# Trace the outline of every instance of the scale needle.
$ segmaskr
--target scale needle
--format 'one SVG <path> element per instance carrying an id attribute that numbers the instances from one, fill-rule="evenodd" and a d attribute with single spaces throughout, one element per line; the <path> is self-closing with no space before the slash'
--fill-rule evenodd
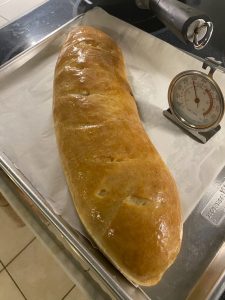
<path id="1" fill-rule="evenodd" d="M 197 95 L 197 93 L 196 88 L 194 80 L 192 80 L 194 88 L 195 94 L 195 100 L 194 100 L 197 105 L 197 109 L 200 101 L 200 100 Z"/>

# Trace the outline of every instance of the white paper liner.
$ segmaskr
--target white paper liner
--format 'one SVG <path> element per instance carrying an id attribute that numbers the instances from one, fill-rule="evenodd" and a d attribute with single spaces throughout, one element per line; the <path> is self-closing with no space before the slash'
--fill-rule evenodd
<path id="1" fill-rule="evenodd" d="M 84 15 L 82 19 L 75 22 L 75 25 L 80 23 L 97 27 L 110 35 L 122 49 L 126 62 L 128 78 L 137 102 L 143 124 L 151 139 L 174 176 L 180 193 L 183 216 L 184 221 L 200 199 L 205 190 L 218 173 L 225 163 L 225 120 L 222 121 L 222 129 L 205 145 L 196 142 L 163 116 L 162 111 L 168 107 L 167 94 L 169 83 L 177 73 L 190 69 L 201 70 L 201 62 L 168 44 L 132 26 L 109 15 L 101 9 L 96 8 Z M 55 139 L 52 116 L 52 95 L 54 70 L 62 39 L 55 41 L 29 62 L 1 82 L 0 99 L 0 151 L 5 153 L 17 166 L 31 182 L 36 189 L 42 194 L 55 213 L 62 216 L 72 227 L 84 234 L 83 227 L 75 210 L 69 193 L 60 162 Z M 222 73 L 216 72 L 215 78 L 225 93 L 224 77 Z"/>

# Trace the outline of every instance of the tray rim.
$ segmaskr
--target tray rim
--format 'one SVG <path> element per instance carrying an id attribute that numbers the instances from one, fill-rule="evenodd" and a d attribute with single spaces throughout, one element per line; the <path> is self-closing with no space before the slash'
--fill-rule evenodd
<path id="1" fill-rule="evenodd" d="M 45 203 L 41 203 L 39 199 L 43 199 L 46 202 L 43 197 L 32 185 L 29 181 L 7 156 L 6 154 L 0 151 L 0 168 L 20 190 L 26 194 L 40 211 L 54 226 L 65 239 L 67 243 L 73 246 L 79 254 L 101 278 L 107 286 L 119 299 L 129 300 L 135 299 L 128 294 L 122 286 L 112 278 L 101 264 L 98 264 L 97 260 L 90 254 L 82 243 L 77 239 L 69 228 L 53 213 Z M 0 67 L 0 78 L 9 72 L 12 72 L 36 55 L 61 32 L 67 28 L 76 20 L 83 16 L 83 14 L 77 16 L 47 36 L 38 43 L 20 54 Z M 137 299 L 150 299 L 150 298 L 141 287 L 137 287 L 136 292 L 139 290 L 141 298 L 134 298 Z M 127 288 L 133 288 L 132 284 L 130 283 L 117 271 L 122 278 Z M 195 285 L 191 292 L 200 287 L 197 281 Z M 208 293 L 209 299 L 213 300 Z M 219 70 L 224 72 L 225 70 Z M 195 207 L 192 212 L 195 210 Z M 202 275 L 199 280 L 202 278 Z M 201 198 L 199 202 L 201 202 Z"/>

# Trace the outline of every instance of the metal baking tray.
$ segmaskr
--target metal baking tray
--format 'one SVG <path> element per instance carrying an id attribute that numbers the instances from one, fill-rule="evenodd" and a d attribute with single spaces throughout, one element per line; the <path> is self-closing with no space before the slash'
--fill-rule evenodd
<path id="1" fill-rule="evenodd" d="M 92 244 L 77 232 L 72 229 L 67 223 L 58 216 L 46 205 L 42 195 L 33 187 L 29 181 L 10 160 L 5 153 L 0 153 L 0 167 L 11 180 L 32 202 L 36 208 L 45 219 L 53 225 L 55 229 L 74 250 L 73 255 L 80 262 L 90 266 L 100 283 L 104 285 L 110 297 L 120 299 L 133 299 L 137 300 L 146 299 L 172 300 L 193 299 L 219 299 L 222 293 L 224 287 L 225 271 L 225 246 L 223 245 L 225 229 L 224 213 L 225 209 L 225 167 L 221 166 L 221 171 L 206 192 L 184 224 L 184 232 L 181 252 L 175 262 L 165 275 L 159 284 L 153 287 L 146 288 L 136 287 L 125 279 Z M 29 48 L 22 52 L 7 63 L 0 70 L 0 77 L 9 72 L 12 72 L 38 52 L 48 43 L 48 40 L 54 38 L 55 34 L 59 33 L 67 26 L 64 24 L 56 30 Z"/>

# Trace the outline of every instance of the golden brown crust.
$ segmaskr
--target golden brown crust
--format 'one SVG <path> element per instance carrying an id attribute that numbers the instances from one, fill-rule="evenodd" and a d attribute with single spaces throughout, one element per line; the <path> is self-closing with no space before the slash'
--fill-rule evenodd
<path id="1" fill-rule="evenodd" d="M 180 249 L 181 237 L 181 221 L 179 199 L 175 183 L 168 170 L 146 134 L 140 121 L 134 99 L 126 77 L 123 58 L 120 50 L 112 39 L 102 32 L 90 27 L 76 27 L 69 35 L 59 57 L 55 71 L 54 92 L 54 117 L 57 140 L 65 173 L 76 208 L 85 227 L 100 248 L 105 254 L 127 278 L 141 285 L 152 285 L 157 283 L 165 271 L 175 259 Z"/>

